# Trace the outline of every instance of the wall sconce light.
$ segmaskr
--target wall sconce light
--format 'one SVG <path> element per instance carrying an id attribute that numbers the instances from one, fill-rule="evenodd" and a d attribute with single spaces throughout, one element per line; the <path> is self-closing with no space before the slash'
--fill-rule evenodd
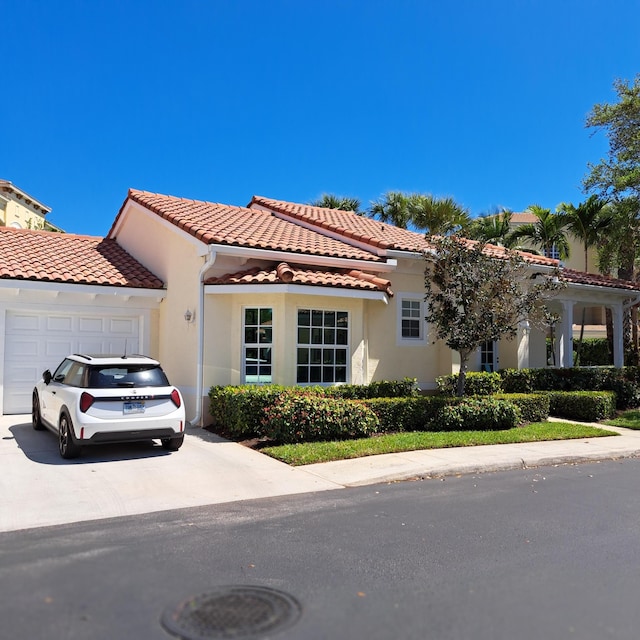
<path id="1" fill-rule="evenodd" d="M 184 314 L 184 318 L 187 323 L 191 323 L 195 318 L 195 312 L 192 312 L 188 307 Z"/>

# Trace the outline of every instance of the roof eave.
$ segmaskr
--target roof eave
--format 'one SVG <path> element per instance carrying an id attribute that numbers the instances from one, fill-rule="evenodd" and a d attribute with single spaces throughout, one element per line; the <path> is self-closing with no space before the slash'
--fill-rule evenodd
<path id="1" fill-rule="evenodd" d="M 344 298 L 352 298 L 372 300 L 378 300 L 388 304 L 389 297 L 385 292 L 344 287 L 328 286 L 318 286 L 276 283 L 272 284 L 264 283 L 260 284 L 224 284 L 220 285 L 210 284 L 204 287 L 205 294 L 250 294 L 254 295 L 265 294 L 291 294 L 315 296 L 324 296 Z"/>
<path id="2" fill-rule="evenodd" d="M 376 261 L 362 260 L 354 258 L 350 258 L 265 249 L 257 249 L 238 245 L 210 244 L 209 247 L 219 255 L 234 256 L 260 260 L 281 261 L 306 264 L 316 266 L 330 266 L 336 268 L 356 268 L 379 272 L 391 272 L 397 268 L 397 260 Z"/>

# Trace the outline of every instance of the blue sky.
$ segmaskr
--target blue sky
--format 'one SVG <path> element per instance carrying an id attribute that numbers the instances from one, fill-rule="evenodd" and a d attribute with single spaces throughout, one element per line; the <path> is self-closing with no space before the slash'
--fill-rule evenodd
<path id="1" fill-rule="evenodd" d="M 547 207 L 584 198 L 580 185 L 588 164 L 606 154 L 606 137 L 584 129 L 585 117 L 594 103 L 616 100 L 612 85 L 615 78 L 633 79 L 640 71 L 639 0 L 422 0 L 227 0 L 86 0 L 2 0 L 0 50 L 3 72 L 3 97 L 0 101 L 0 175 L 53 209 L 48 219 L 69 232 L 105 236 L 130 187 L 191 198 L 245 206 L 254 194 L 306 203 L 326 192 L 357 197 L 366 205 L 391 189 L 453 197 L 476 215 L 502 205 L 519 211 L 534 203 Z"/>

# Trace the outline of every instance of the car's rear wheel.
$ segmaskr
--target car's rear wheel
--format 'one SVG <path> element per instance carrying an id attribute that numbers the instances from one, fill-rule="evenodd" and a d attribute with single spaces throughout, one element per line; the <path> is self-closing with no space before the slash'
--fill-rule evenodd
<path id="1" fill-rule="evenodd" d="M 182 445 L 184 441 L 184 435 L 177 438 L 163 438 L 161 441 L 162 447 L 166 450 L 171 451 L 175 451 L 179 450 Z"/>
<path id="2" fill-rule="evenodd" d="M 38 430 L 42 430 L 45 428 L 42 422 L 40 411 L 39 398 L 38 393 L 34 390 L 32 397 L 32 425 L 33 429 Z"/>
<path id="3" fill-rule="evenodd" d="M 73 435 L 73 431 L 71 419 L 66 412 L 63 412 L 60 417 L 59 426 L 59 451 L 62 458 L 67 459 L 77 458 L 80 453 L 80 447 L 76 442 Z"/>

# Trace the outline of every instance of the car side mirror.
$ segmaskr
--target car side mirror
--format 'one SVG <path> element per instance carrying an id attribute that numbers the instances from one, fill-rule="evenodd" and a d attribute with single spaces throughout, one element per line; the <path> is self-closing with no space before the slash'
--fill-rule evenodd
<path id="1" fill-rule="evenodd" d="M 52 378 L 52 374 L 51 373 L 48 369 L 44 371 L 42 375 L 45 383 L 47 385 L 49 384 Z"/>

